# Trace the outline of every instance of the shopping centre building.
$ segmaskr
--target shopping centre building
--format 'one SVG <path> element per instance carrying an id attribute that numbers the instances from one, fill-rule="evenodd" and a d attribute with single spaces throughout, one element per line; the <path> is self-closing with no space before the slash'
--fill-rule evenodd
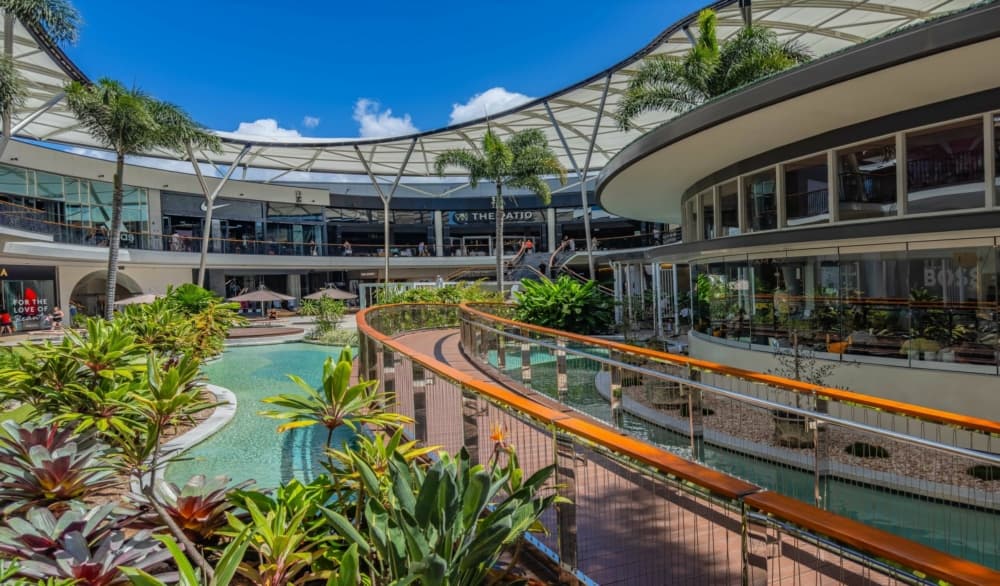
<path id="1" fill-rule="evenodd" d="M 830 382 L 953 410 L 1000 416 L 991 399 L 998 372 L 996 135 L 995 112 L 1000 104 L 1000 71 L 989 65 L 1000 48 L 1000 6 L 966 1 L 744 0 L 716 2 L 720 37 L 727 38 L 750 20 L 810 49 L 814 60 L 678 115 L 668 112 L 645 113 L 628 133 L 620 130 L 613 113 L 639 64 L 651 55 L 682 55 L 691 48 L 694 15 L 677 22 L 629 58 L 570 87 L 486 119 L 406 137 L 379 139 L 272 139 L 224 133 L 221 153 L 150 151 L 127 167 L 120 281 L 122 293 L 161 292 L 170 284 L 193 281 L 202 233 L 210 233 L 207 285 L 223 294 L 260 285 L 298 296 L 332 282 L 347 289 L 384 278 L 383 220 L 389 212 L 391 279 L 398 281 L 493 277 L 491 186 L 469 189 L 457 169 L 440 179 L 432 173 L 437 153 L 479 143 L 488 125 L 502 134 L 532 127 L 543 131 L 571 176 L 546 207 L 529 194 L 515 194 L 507 209 L 507 251 L 530 238 L 539 250 L 551 251 L 568 235 L 579 249 L 563 261 L 586 273 L 586 249 L 596 239 L 595 264 L 612 265 L 621 299 L 649 308 L 637 329 L 667 334 L 691 327 L 690 353 L 730 364 L 759 366 L 777 348 L 800 346 L 822 361 L 870 363 L 868 368 L 838 367 Z M 67 81 L 89 79 L 58 45 L 18 23 L 14 29 L 16 63 L 29 84 L 29 97 L 13 116 L 13 134 L 0 156 L 0 263 L 3 300 L 27 329 L 53 304 L 96 314 L 102 302 L 113 166 L 65 105 L 61 89 Z M 671 243 L 675 226 L 682 226 L 682 241 Z M 200 183 L 191 161 L 208 176 Z"/>

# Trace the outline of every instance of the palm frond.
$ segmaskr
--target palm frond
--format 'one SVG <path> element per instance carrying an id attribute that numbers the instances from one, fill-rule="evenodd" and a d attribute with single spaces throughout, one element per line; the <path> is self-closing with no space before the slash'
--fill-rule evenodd
<path id="1" fill-rule="evenodd" d="M 443 176 L 447 167 L 456 167 L 464 170 L 468 172 L 469 176 L 470 185 L 474 187 L 485 177 L 486 163 L 483 158 L 470 151 L 458 149 L 451 149 L 440 153 L 435 160 L 434 166 L 436 174 Z"/>
<path id="2" fill-rule="evenodd" d="M 525 176 L 510 180 L 508 184 L 513 187 L 523 188 L 528 190 L 537 195 L 543 204 L 547 206 L 551 203 L 551 189 L 546 181 L 537 176 Z"/>
<path id="3" fill-rule="evenodd" d="M 12 15 L 24 25 L 39 25 L 55 42 L 65 42 L 76 43 L 79 27 L 82 21 L 79 13 L 68 0 L 0 0 L 0 10 Z"/>
<path id="4" fill-rule="evenodd" d="M 0 56 L 0 116 L 12 111 L 22 104 L 25 97 L 25 93 L 24 81 L 18 73 L 12 60 L 6 56 Z"/>
<path id="5" fill-rule="evenodd" d="M 221 141 L 219 137 L 211 133 L 195 121 L 182 109 L 172 103 L 152 100 L 148 105 L 151 113 L 159 128 L 157 139 L 161 145 L 176 151 L 183 151 L 188 143 L 195 148 L 204 149 L 216 152 L 221 151 Z"/>

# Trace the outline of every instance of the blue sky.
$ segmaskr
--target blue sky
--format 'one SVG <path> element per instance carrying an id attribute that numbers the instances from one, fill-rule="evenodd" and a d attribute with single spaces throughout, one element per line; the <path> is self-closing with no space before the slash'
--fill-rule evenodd
<path id="1" fill-rule="evenodd" d="M 216 130 L 236 131 L 243 122 L 245 131 L 267 135 L 293 131 L 305 136 L 344 137 L 386 135 L 433 129 L 464 118 L 472 118 L 520 98 L 541 96 L 586 78 L 635 52 L 671 23 L 704 5 L 707 0 L 534 0 L 314 2 L 291 0 L 281 3 L 252 0 L 177 0 L 168 3 L 74 0 L 84 19 L 79 42 L 65 50 L 92 79 L 107 76 L 138 86 L 157 97 L 180 104 L 201 123 Z"/>

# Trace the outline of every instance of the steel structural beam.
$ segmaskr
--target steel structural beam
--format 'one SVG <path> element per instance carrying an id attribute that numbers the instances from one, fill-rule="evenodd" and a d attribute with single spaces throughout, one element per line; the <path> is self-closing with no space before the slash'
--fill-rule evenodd
<path id="1" fill-rule="evenodd" d="M 206 199 L 206 212 L 203 230 L 197 282 L 199 286 L 204 287 L 208 249 L 211 236 L 211 225 L 215 200 L 242 160 L 251 150 L 251 145 L 245 145 L 214 189 L 210 192 L 197 160 L 193 155 L 193 150 L 189 142 L 186 149 Z"/>

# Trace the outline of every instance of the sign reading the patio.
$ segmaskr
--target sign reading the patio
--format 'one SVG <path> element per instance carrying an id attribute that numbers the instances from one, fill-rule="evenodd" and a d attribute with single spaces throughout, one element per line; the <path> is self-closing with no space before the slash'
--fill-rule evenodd
<path id="1" fill-rule="evenodd" d="M 450 224 L 495 223 L 496 219 L 495 211 L 459 211 L 450 213 Z M 504 213 L 504 222 L 540 222 L 545 220 L 542 211 L 538 210 L 509 210 Z"/>

